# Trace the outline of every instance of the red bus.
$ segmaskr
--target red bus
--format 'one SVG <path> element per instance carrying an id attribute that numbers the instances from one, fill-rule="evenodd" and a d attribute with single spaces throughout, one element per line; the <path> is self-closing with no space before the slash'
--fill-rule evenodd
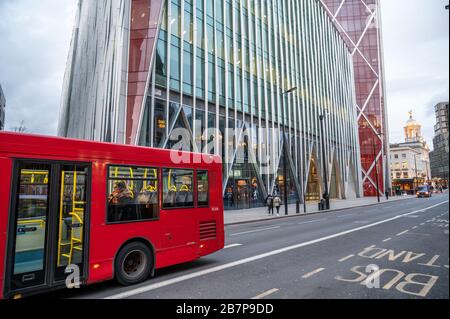
<path id="1" fill-rule="evenodd" d="M 135 284 L 146 280 L 157 269 L 194 260 L 224 248 L 224 223 L 222 193 L 222 169 L 219 157 L 181 152 L 190 164 L 176 164 L 172 159 L 173 151 L 166 150 L 2 132 L 0 139 L 0 298 L 17 298 L 45 291 L 66 287 L 68 272 L 78 271 L 81 285 L 87 285 L 113 279 L 124 285 Z"/>

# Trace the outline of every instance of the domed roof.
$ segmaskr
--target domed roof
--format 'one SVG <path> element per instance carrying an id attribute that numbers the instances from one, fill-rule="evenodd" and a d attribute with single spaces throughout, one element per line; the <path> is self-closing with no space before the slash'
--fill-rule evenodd
<path id="1" fill-rule="evenodd" d="M 406 124 L 407 127 L 416 126 L 421 126 L 421 124 L 413 118 L 412 114 L 412 110 L 410 113 L 409 111 L 410 117 Z"/>

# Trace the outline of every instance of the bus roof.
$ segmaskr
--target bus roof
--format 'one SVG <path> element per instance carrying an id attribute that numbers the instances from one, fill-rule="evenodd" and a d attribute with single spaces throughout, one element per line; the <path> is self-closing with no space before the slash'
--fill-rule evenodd
<path id="1" fill-rule="evenodd" d="M 0 132 L 0 154 L 7 157 L 19 157 L 39 159 L 39 158 L 54 159 L 54 160 L 61 159 L 77 161 L 109 160 L 122 161 L 128 163 L 132 162 L 141 163 L 149 162 L 166 165 L 174 156 L 188 160 L 188 162 L 178 163 L 173 163 L 174 165 L 183 164 L 184 166 L 221 165 L 221 156 L 186 152 L 176 151 L 146 147 L 82 140 L 68 138 L 9 132 Z"/>

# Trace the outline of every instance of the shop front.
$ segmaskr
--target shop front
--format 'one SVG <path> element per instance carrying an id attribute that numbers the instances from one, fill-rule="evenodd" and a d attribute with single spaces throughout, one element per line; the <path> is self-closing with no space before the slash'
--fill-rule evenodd
<path id="1" fill-rule="evenodd" d="M 395 193 L 398 196 L 405 194 L 405 193 L 409 195 L 414 195 L 416 190 L 419 186 L 424 185 L 427 181 L 423 178 L 415 178 L 413 179 L 397 179 L 393 180 L 392 186 Z"/>
<path id="2" fill-rule="evenodd" d="M 247 209 L 259 207 L 263 207 L 265 202 L 258 181 L 257 176 L 254 172 L 250 164 L 235 164 L 229 178 L 225 189 L 224 200 L 224 205 L 226 210 L 232 210 Z"/>

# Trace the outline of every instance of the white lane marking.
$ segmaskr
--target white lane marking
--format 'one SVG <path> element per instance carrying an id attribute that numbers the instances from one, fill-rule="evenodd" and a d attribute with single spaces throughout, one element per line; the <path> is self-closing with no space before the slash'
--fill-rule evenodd
<path id="1" fill-rule="evenodd" d="M 356 214 L 345 214 L 347 215 L 342 215 L 336 216 L 339 218 L 348 217 L 349 216 L 353 216 Z"/>
<path id="2" fill-rule="evenodd" d="M 308 224 L 318 222 L 327 220 L 327 218 L 323 218 L 325 219 L 320 219 L 312 221 L 298 223 L 298 225 Z"/>
<path id="3" fill-rule="evenodd" d="M 402 232 L 397 234 L 396 236 L 401 236 L 409 232 L 409 230 L 404 231 Z"/>
<path id="4" fill-rule="evenodd" d="M 224 249 L 232 248 L 242 246 L 242 244 L 236 244 L 238 243 L 234 244 L 231 244 L 224 247 Z"/>
<path id="5" fill-rule="evenodd" d="M 420 226 L 424 226 L 425 224 L 426 223 L 421 223 Z"/>
<path id="6" fill-rule="evenodd" d="M 418 228 L 418 226 L 415 226 L 411 228 L 413 229 L 414 230 Z"/>
<path id="7" fill-rule="evenodd" d="M 411 218 L 418 218 L 420 217 L 416 215 L 412 215 L 410 216 L 406 216 L 404 217 Z"/>
<path id="8" fill-rule="evenodd" d="M 350 259 L 356 255 L 352 254 L 339 260 L 339 262 L 343 262 Z"/>
<path id="9" fill-rule="evenodd" d="M 255 233 L 255 232 L 259 232 L 267 230 L 277 229 L 281 227 L 282 226 L 274 226 L 276 227 L 272 227 L 260 229 L 249 231 L 243 232 L 232 234 L 231 233 L 230 237 L 235 236 L 246 234 Z"/>
<path id="10" fill-rule="evenodd" d="M 268 291 L 256 296 L 250 299 L 256 300 L 261 299 L 262 299 L 279 291 L 280 290 L 275 288 L 273 289 L 272 289 Z"/>
<path id="11" fill-rule="evenodd" d="M 383 242 L 387 242 L 391 240 L 392 240 L 392 238 L 388 238 L 384 240 L 383 241 Z"/>
<path id="12" fill-rule="evenodd" d="M 236 261 L 188 274 L 181 276 L 156 283 L 150 284 L 139 288 L 133 289 L 104 298 L 102 299 L 122 299 L 137 295 L 161 288 L 188 280 L 199 277 L 252 262 L 265 258 L 277 255 L 300 248 L 343 236 L 362 230 L 370 228 L 393 221 L 408 215 L 416 214 L 417 211 L 414 212 L 403 214 L 368 225 L 362 226 L 313 240 L 287 247 L 251 257 Z M 432 206 L 431 206 L 424 210 L 424 211 L 432 209 L 448 203 L 448 200 Z"/>
<path id="13" fill-rule="evenodd" d="M 302 276 L 303 279 L 307 279 L 325 270 L 325 268 L 321 268 L 317 269 L 313 271 Z"/>

